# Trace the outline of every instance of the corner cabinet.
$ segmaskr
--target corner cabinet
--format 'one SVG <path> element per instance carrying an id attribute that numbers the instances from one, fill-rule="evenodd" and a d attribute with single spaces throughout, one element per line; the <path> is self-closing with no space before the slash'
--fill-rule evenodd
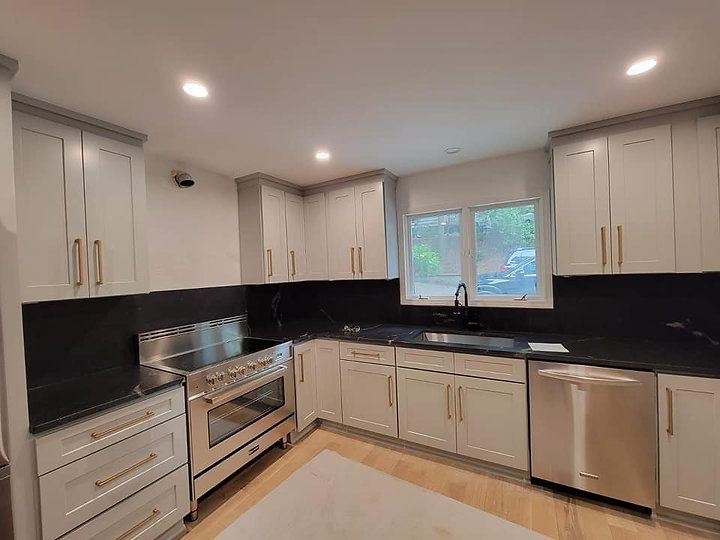
<path id="1" fill-rule="evenodd" d="M 720 115 L 708 117 L 698 119 L 698 148 L 700 184 L 702 265 L 702 271 L 720 271 Z"/>
<path id="2" fill-rule="evenodd" d="M 720 519 L 720 380 L 716 379 L 658 374 L 660 506 L 716 520 Z"/>
<path id="3" fill-rule="evenodd" d="M 17 111 L 13 115 L 15 178 L 17 198 L 18 240 L 19 260 L 23 302 L 131 294 L 147 292 L 149 287 L 145 225 L 146 205 L 144 158 L 142 148 Z"/>
<path id="4" fill-rule="evenodd" d="M 390 279 L 398 276 L 397 231 L 395 204 L 395 179 L 386 174 L 369 181 L 352 184 L 327 192 L 328 246 L 329 276 L 330 280 L 374 279 Z"/>

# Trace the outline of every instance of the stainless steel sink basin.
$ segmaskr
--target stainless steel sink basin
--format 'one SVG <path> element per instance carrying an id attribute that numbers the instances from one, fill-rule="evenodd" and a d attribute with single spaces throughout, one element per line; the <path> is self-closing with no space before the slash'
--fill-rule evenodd
<path id="1" fill-rule="evenodd" d="M 424 331 L 415 338 L 418 341 L 451 344 L 470 345 L 490 348 L 495 349 L 507 349 L 519 347 L 526 347 L 527 345 L 512 338 L 473 334 L 451 333 L 443 333 Z"/>

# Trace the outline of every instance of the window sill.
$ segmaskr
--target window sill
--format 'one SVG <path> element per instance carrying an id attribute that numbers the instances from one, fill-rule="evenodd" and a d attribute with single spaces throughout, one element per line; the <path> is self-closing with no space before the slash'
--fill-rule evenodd
<path id="1" fill-rule="evenodd" d="M 535 309 L 554 309 L 554 303 L 552 298 L 532 299 L 522 301 L 511 298 L 489 298 L 484 300 L 474 299 L 469 300 L 469 307 L 506 308 Z M 445 306 L 454 307 L 454 298 L 431 298 L 427 299 L 409 298 L 401 298 L 401 305 L 426 306 Z"/>

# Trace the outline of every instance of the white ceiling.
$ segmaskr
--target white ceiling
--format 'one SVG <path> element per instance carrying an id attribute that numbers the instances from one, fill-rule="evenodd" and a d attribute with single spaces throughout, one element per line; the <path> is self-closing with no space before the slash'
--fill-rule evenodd
<path id="1" fill-rule="evenodd" d="M 601 3 L 578 0 L 261 0 L 189 1 L 185 0 L 59 1 L 0 0 L 0 51 L 21 61 L 13 86 L 16 91 L 149 134 L 147 150 L 234 176 L 260 171 L 304 185 L 383 166 L 400 175 L 474 159 L 541 147 L 549 130 L 720 93 L 720 0 L 605 0 Z M 650 54 L 659 58 L 657 69 L 632 80 L 623 73 L 632 61 Z M 181 84 L 191 78 L 207 84 L 211 97 L 199 101 L 183 94 Z M 323 146 L 334 154 L 330 163 L 316 163 L 313 152 Z M 450 156 L 443 152 L 447 146 L 462 146 L 463 152 Z"/>

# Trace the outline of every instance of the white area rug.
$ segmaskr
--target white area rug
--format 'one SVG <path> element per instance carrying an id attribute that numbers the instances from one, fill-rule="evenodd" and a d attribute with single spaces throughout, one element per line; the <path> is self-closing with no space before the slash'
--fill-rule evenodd
<path id="1" fill-rule="evenodd" d="M 344 540 L 369 539 L 417 540 L 428 539 L 484 539 L 523 540 L 546 538 L 537 533 L 462 503 L 343 457 L 332 451 L 325 450 L 302 467 L 239 518 L 218 536 L 217 540 L 339 539 Z"/>

